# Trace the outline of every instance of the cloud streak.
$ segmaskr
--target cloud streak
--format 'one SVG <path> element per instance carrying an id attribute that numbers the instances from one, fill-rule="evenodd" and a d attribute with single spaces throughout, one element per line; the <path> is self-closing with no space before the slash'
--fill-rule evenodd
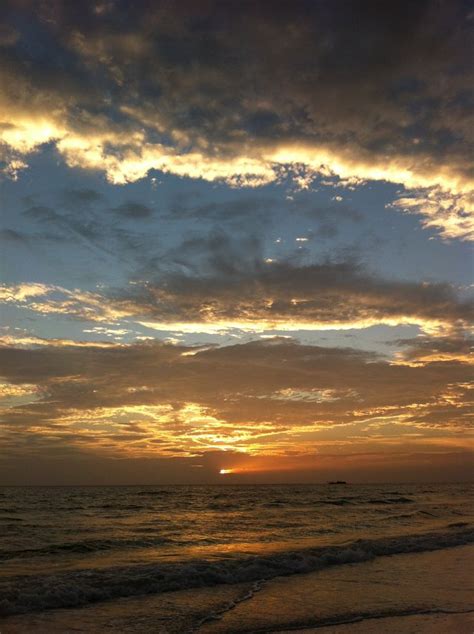
<path id="1" fill-rule="evenodd" d="M 101 322 L 114 322 L 121 319 L 132 319 L 154 329 L 163 330 L 213 332 L 233 328 L 261 331 L 273 329 L 288 330 L 312 330 L 364 328 L 376 325 L 418 325 L 427 332 L 433 333 L 442 329 L 469 328 L 473 314 L 473 301 L 461 299 L 453 287 L 445 283 L 409 282 L 380 279 L 369 274 L 353 262 L 329 263 L 299 266 L 286 262 L 265 262 L 257 258 L 240 261 L 235 258 L 230 244 L 217 240 L 211 244 L 206 241 L 196 243 L 197 252 L 203 249 L 207 256 L 207 274 L 191 275 L 176 273 L 165 274 L 160 281 L 135 283 L 128 288 L 99 293 L 39 284 L 22 284 L 0 288 L 0 300 L 43 314 L 60 314 L 79 319 Z M 195 258 L 196 252 L 188 247 L 188 256 Z"/>
<path id="2" fill-rule="evenodd" d="M 232 452 L 244 462 L 250 456 L 277 457 L 320 455 L 328 460 L 335 450 L 341 457 L 359 453 L 405 451 L 410 445 L 420 451 L 431 451 L 435 443 L 440 451 L 465 450 L 469 443 L 470 387 L 465 381 L 466 365 L 460 362 L 432 362 L 417 366 L 393 364 L 375 355 L 347 348 L 323 348 L 276 340 L 209 349 L 155 343 L 112 347 L 47 347 L 25 350 L 6 346 L 0 349 L 5 396 L 17 398 L 2 409 L 2 443 L 31 456 L 66 455 L 72 448 L 94 456 L 130 458 L 199 456 L 211 451 Z"/>

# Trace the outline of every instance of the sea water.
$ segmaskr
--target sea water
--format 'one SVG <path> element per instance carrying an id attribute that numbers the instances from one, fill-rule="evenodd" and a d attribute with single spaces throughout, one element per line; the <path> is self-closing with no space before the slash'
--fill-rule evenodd
<path id="1" fill-rule="evenodd" d="M 283 575 L 295 575 L 331 566 L 370 560 L 387 554 L 412 553 L 446 548 L 474 541 L 474 512 L 471 486 L 464 484 L 398 484 L 376 485 L 335 484 L 325 485 L 47 487 L 0 487 L 0 615 L 8 615 L 57 608 L 86 606 L 91 603 L 126 597 L 148 595 L 176 590 L 246 582 L 257 583 Z"/>

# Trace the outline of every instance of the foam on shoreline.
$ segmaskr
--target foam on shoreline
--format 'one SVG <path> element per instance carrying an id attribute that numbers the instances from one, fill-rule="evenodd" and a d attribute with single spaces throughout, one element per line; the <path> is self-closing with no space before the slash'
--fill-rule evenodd
<path id="1" fill-rule="evenodd" d="M 316 571 L 332 566 L 373 560 L 381 556 L 404 553 L 414 553 L 448 548 L 474 542 L 474 527 L 465 525 L 449 527 L 442 531 L 385 538 L 358 540 L 334 546 L 321 546 L 313 548 L 255 556 L 246 556 L 209 560 L 198 559 L 172 563 L 168 562 L 122 567 L 76 570 L 71 572 L 33 576 L 26 575 L 2 580 L 0 584 L 0 614 L 4 616 L 33 611 L 81 606 L 100 601 L 201 587 L 210 587 L 222 584 L 251 583 L 261 580 Z"/>
<path id="2" fill-rule="evenodd" d="M 458 633 L 456 629 L 442 629 L 439 624 L 452 622 L 454 618 L 464 627 L 474 613 L 474 579 L 472 572 L 474 565 L 474 546 L 461 546 L 457 548 L 413 554 L 405 554 L 383 557 L 367 562 L 323 570 L 317 572 L 272 580 L 247 604 L 241 604 L 222 615 L 220 620 L 207 623 L 198 631 L 202 634 L 240 634 L 279 633 L 295 631 L 330 634 L 396 632 L 437 632 L 441 634 L 452 631 Z M 432 630 L 427 629 L 428 624 L 433 626 Z M 414 630 L 408 628 L 414 623 Z"/>
<path id="3" fill-rule="evenodd" d="M 382 630 L 388 634 L 413 634 L 444 634 L 448 632 L 471 634 L 467 624 L 472 623 L 470 610 L 474 610 L 472 568 L 474 561 L 474 546 L 461 546 L 442 550 L 380 557 L 371 561 L 329 568 L 306 574 L 275 578 L 257 587 L 253 584 L 218 585 L 213 587 L 184 590 L 136 598 L 119 599 L 78 608 L 54 610 L 7 617 L 0 622 L 3 634 L 28 634 L 32 632 L 62 633 L 73 630 L 97 633 L 129 634 L 159 632 L 163 634 L 243 634 L 300 632 L 304 634 L 377 634 Z"/>

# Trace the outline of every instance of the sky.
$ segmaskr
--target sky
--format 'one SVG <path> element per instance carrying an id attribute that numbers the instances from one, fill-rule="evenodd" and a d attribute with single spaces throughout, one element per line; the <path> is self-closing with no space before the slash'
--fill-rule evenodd
<path id="1" fill-rule="evenodd" d="M 166 0 L 131 2 L 123 0 L 3 0 L 0 7 L 0 395 L 0 482 L 7 484 L 126 484 L 296 482 L 464 481 L 473 478 L 472 406 L 473 223 L 473 4 L 456 0 L 379 1 L 373 0 Z"/>

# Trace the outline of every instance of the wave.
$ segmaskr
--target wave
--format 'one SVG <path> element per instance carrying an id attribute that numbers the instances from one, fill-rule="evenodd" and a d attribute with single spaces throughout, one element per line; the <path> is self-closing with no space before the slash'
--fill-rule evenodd
<path id="1" fill-rule="evenodd" d="M 301 500 L 291 502 L 288 500 L 275 500 L 268 502 L 261 503 L 260 506 L 268 508 L 291 505 L 292 506 L 306 506 L 313 507 L 323 505 L 339 506 L 350 505 L 360 506 L 368 504 L 373 505 L 393 505 L 414 503 L 413 499 L 403 496 L 398 495 L 398 497 L 368 498 L 361 496 L 346 496 L 339 498 L 330 497 L 314 499 L 305 501 Z"/>
<path id="2" fill-rule="evenodd" d="M 140 491 L 135 494 L 135 495 L 140 496 L 157 496 L 162 497 L 164 496 L 175 495 L 175 492 L 171 490 L 163 490 L 157 491 L 153 490 L 151 491 Z"/>
<path id="3" fill-rule="evenodd" d="M 397 497 L 395 498 L 389 498 L 371 499 L 366 502 L 369 504 L 385 505 L 396 504 L 400 504 L 413 503 L 414 500 L 404 497 Z"/>
<path id="4" fill-rule="evenodd" d="M 155 537 L 147 540 L 127 539 L 108 539 L 86 540 L 75 542 L 66 542 L 58 544 L 51 544 L 43 548 L 31 549 L 0 551 L 0 560 L 7 560 L 17 558 L 27 558 L 53 555 L 59 553 L 87 553 L 112 550 L 123 548 L 147 548 L 154 547 L 165 544 L 180 543 L 169 539 Z"/>
<path id="5" fill-rule="evenodd" d="M 128 566 L 79 570 L 38 576 L 22 576 L 2 580 L 0 587 L 0 614 L 6 615 L 64 607 L 75 607 L 98 601 L 222 584 L 262 581 L 275 577 L 315 571 L 330 566 L 367 561 L 380 556 L 442 549 L 474 542 L 474 525 L 446 531 L 384 538 L 359 540 L 339 545 L 314 548 L 255 556 L 248 555 L 220 560 L 197 559 L 180 562 L 167 562 Z"/>
<path id="6" fill-rule="evenodd" d="M 215 510 L 228 512 L 230 511 L 239 510 L 243 509 L 241 504 L 234 504 L 222 502 L 222 503 L 216 502 L 218 503 L 210 503 L 206 505 L 206 510 Z"/>
<path id="7" fill-rule="evenodd" d="M 141 510 L 149 508 L 141 504 L 126 504 L 128 505 L 121 504 L 106 503 L 88 507 L 91 509 L 104 509 L 109 510 L 107 509 L 120 510 Z"/>
<path id="8" fill-rule="evenodd" d="M 343 498 L 339 499 L 331 500 L 321 500 L 317 503 L 321 504 L 337 506 L 342 506 L 352 504 L 354 503 L 349 499 Z"/>

